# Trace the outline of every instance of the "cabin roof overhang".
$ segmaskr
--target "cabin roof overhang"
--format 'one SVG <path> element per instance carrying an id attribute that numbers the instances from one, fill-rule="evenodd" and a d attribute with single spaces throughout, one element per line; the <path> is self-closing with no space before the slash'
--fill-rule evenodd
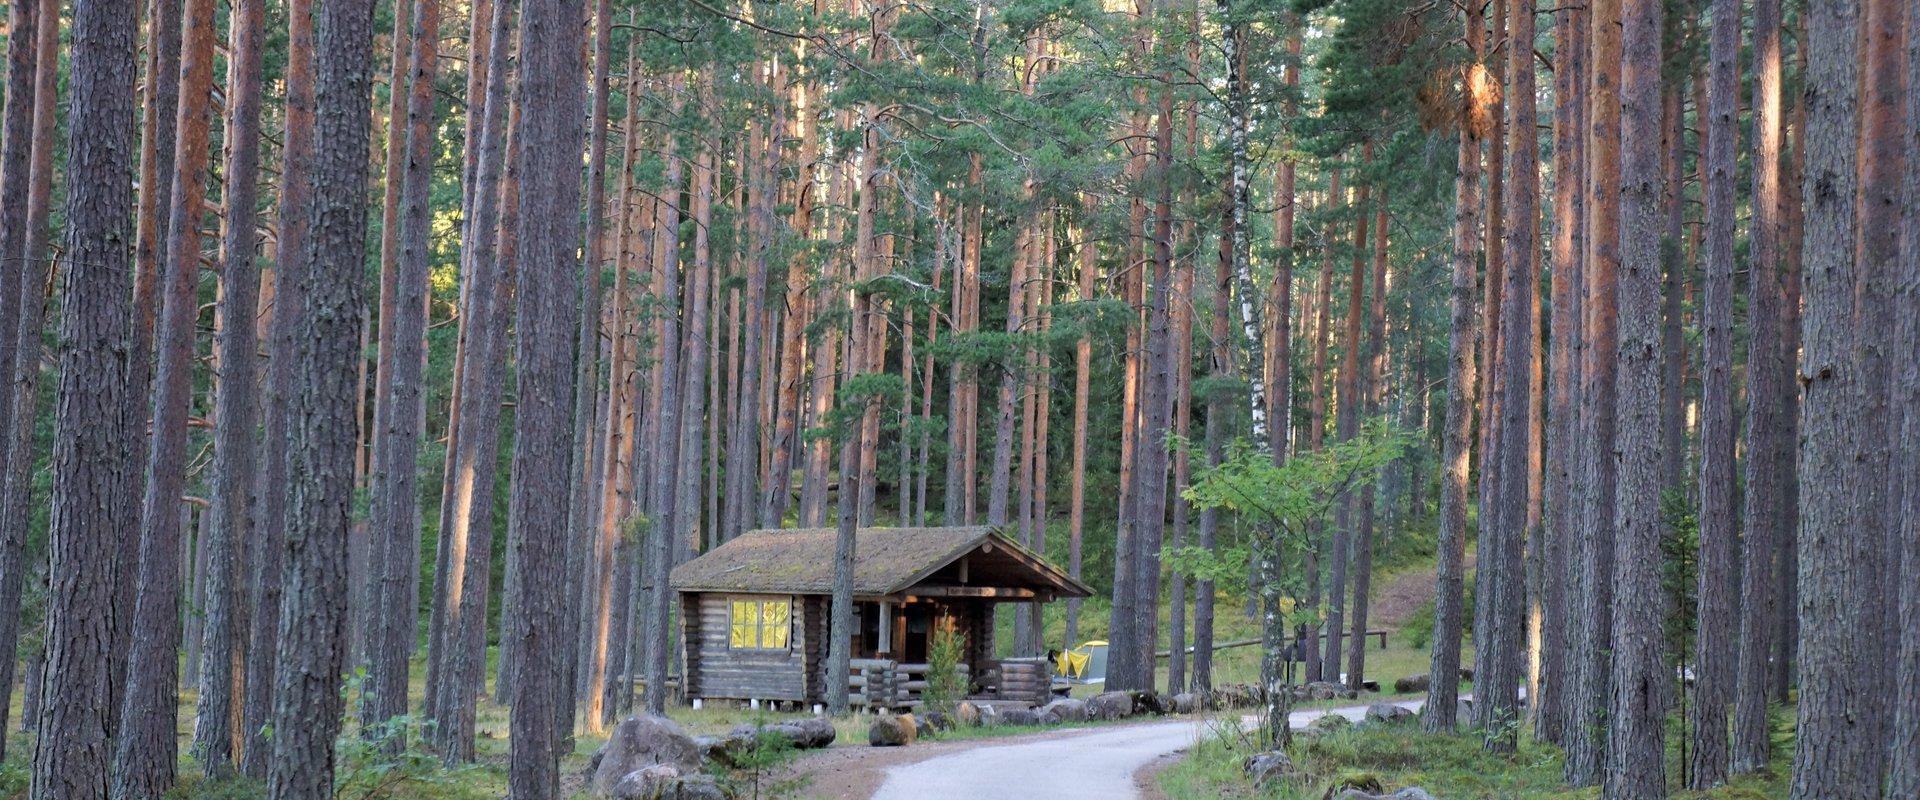
<path id="1" fill-rule="evenodd" d="M 912 598 L 972 599 L 993 602 L 1029 602 L 1091 595 L 1091 588 L 992 527 L 979 526 L 930 528 L 860 528 L 855 535 L 854 595 L 864 599 L 901 600 Z M 679 592 L 831 594 L 837 533 L 833 528 L 752 530 L 678 567 L 672 573 L 671 586 Z"/>

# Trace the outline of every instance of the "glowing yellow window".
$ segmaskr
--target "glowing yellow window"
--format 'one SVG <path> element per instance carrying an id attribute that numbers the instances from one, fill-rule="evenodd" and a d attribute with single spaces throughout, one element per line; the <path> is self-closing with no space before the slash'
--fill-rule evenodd
<path id="1" fill-rule="evenodd" d="M 729 647 L 735 649 L 787 649 L 789 645 L 790 619 L 790 600 L 733 600 L 730 604 L 730 624 Z"/>

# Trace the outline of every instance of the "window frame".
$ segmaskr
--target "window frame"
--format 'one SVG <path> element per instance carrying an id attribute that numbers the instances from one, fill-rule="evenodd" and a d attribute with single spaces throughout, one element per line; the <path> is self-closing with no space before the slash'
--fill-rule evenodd
<path id="1" fill-rule="evenodd" d="M 732 652 L 791 654 L 793 646 L 793 634 L 795 597 L 791 595 L 725 595 L 729 615 L 728 650 Z M 765 646 L 766 634 L 772 628 L 764 619 L 766 607 L 774 604 L 786 606 L 786 614 L 784 643 L 779 646 Z M 755 620 L 750 624 L 753 635 L 753 646 L 735 646 L 733 633 L 738 625 L 736 618 L 739 604 L 751 604 L 755 613 Z"/>

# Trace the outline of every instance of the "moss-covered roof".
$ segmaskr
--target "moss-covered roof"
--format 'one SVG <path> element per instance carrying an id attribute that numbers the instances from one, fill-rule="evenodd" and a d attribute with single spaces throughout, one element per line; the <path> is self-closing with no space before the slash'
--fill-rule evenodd
<path id="1" fill-rule="evenodd" d="M 1018 564 L 1018 586 L 1061 596 L 1087 596 L 1088 588 L 990 527 L 977 527 L 862 528 L 856 532 L 854 586 L 856 596 L 881 596 L 902 593 L 974 551 L 994 551 Z M 837 532 L 832 528 L 752 530 L 672 570 L 671 585 L 677 591 L 714 592 L 776 592 L 800 594 L 828 594 L 832 591 Z"/>

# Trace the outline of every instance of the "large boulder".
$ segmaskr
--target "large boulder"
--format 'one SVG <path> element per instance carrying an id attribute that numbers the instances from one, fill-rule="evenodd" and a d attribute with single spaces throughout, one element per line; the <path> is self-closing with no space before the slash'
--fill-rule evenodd
<path id="1" fill-rule="evenodd" d="M 650 766 L 665 765 L 690 774 L 699 771 L 703 751 L 678 723 L 663 716 L 644 715 L 629 718 L 619 723 L 597 757 L 591 785 L 594 793 L 608 797 L 616 785 L 629 775 Z"/>
<path id="2" fill-rule="evenodd" d="M 1414 722 L 1418 716 L 1411 710 L 1402 706 L 1388 703 L 1376 703 L 1366 708 L 1365 717 L 1368 723 L 1379 725 L 1395 725 Z"/>
<path id="3" fill-rule="evenodd" d="M 1431 682 L 1430 676 L 1426 672 L 1399 678 L 1394 683 L 1395 692 L 1404 694 L 1426 692 L 1430 690 Z"/>
<path id="4" fill-rule="evenodd" d="M 1040 709 L 1041 714 L 1046 717 L 1051 724 L 1057 724 L 1065 722 L 1083 722 L 1089 719 L 1089 708 L 1087 702 L 1071 698 L 1060 698 L 1052 701 Z"/>
<path id="5" fill-rule="evenodd" d="M 983 722 L 983 715 L 981 707 L 971 702 L 964 701 L 955 705 L 952 715 L 957 725 L 968 727 L 979 727 Z"/>
<path id="6" fill-rule="evenodd" d="M 1116 720 L 1132 716 L 1135 712 L 1134 698 L 1127 692 L 1106 692 L 1095 696 L 1088 702 L 1087 707 L 1090 718 L 1097 720 Z"/>
<path id="7" fill-rule="evenodd" d="M 869 742 L 871 746 L 879 747 L 892 746 L 905 746 L 913 743 L 917 737 L 917 723 L 911 714 L 896 715 L 892 714 L 883 714 L 875 718 L 869 729 Z"/>
<path id="8" fill-rule="evenodd" d="M 1294 771 L 1291 759 L 1285 752 L 1276 750 L 1257 754 L 1247 757 L 1242 764 L 1244 774 L 1256 788 L 1264 789 L 1292 775 Z"/>
<path id="9" fill-rule="evenodd" d="M 1193 714 L 1202 709 L 1201 697 L 1193 692 L 1174 694 L 1171 700 L 1172 712 L 1178 714 Z"/>

